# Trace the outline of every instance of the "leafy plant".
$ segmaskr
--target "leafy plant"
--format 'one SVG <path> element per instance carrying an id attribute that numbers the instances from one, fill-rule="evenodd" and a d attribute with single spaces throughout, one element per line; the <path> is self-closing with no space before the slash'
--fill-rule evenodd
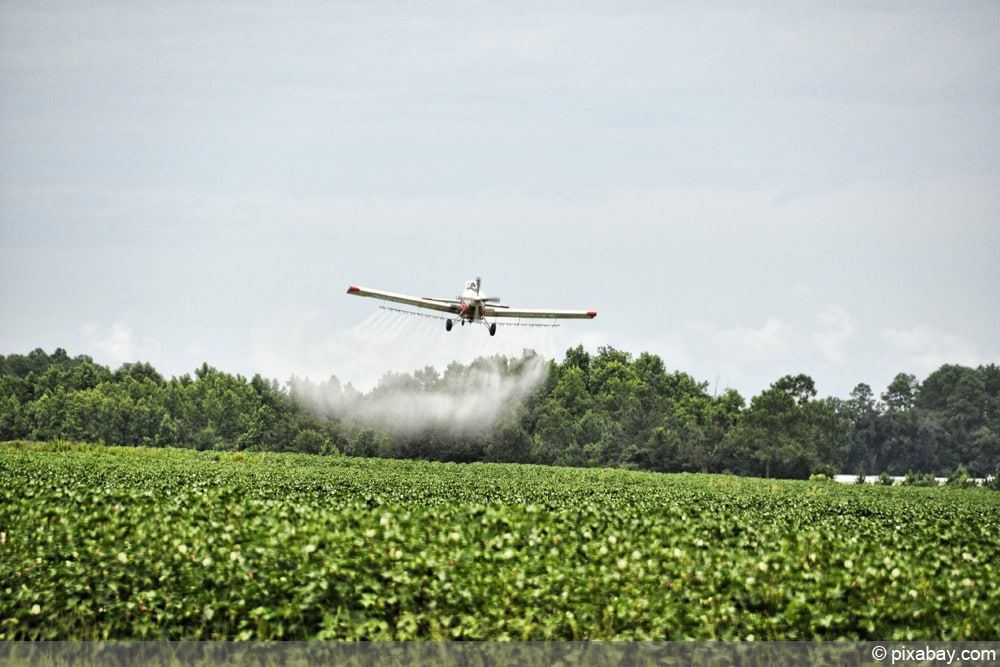
<path id="1" fill-rule="evenodd" d="M 118 639 L 389 639 L 594 640 L 629 639 L 835 639 L 978 640 L 1000 635 L 1000 593 L 995 555 L 1000 549 L 1000 495 L 978 489 L 858 486 L 687 474 L 681 475 L 504 464 L 454 464 L 262 453 L 246 456 L 174 449 L 18 445 L 0 446 L 0 638 L 39 640 Z"/>

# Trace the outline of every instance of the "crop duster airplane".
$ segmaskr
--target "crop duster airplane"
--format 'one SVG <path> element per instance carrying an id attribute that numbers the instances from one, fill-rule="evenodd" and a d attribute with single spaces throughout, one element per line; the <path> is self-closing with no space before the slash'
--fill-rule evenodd
<path id="1" fill-rule="evenodd" d="M 487 327 L 491 336 L 496 335 L 497 321 L 489 322 L 486 318 L 534 318 L 557 319 L 570 318 L 591 319 L 597 316 L 597 311 L 570 310 L 516 309 L 500 303 L 498 297 L 488 298 L 481 290 L 481 278 L 466 281 L 462 295 L 453 299 L 429 297 L 416 297 L 350 285 L 346 293 L 405 304 L 411 306 L 449 313 L 453 317 L 445 317 L 445 326 L 447 331 L 451 331 L 455 320 L 463 324 L 480 321 Z M 533 326 L 518 322 L 512 324 L 524 326 Z M 408 311 L 399 311 L 411 314 L 421 314 Z"/>

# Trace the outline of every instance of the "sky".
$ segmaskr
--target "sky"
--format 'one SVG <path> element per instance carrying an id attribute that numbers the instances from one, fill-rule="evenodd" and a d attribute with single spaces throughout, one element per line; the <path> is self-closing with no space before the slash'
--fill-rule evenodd
<path id="1" fill-rule="evenodd" d="M 367 392 L 385 375 L 531 350 L 557 361 L 577 345 L 659 355 L 668 369 L 686 372 L 716 393 L 734 387 L 749 400 L 785 374 L 812 376 L 819 395 L 845 398 L 862 381 L 879 395 L 900 371 L 923 378 L 943 364 L 1000 364 L 1000 5 L 992 1 L 777 2 L 259 2 L 81 3 L 13 0 L 0 5 L 0 355 L 61 348 L 112 367 L 146 360 L 168 377 L 191 373 L 203 363 L 245 377 L 337 379 Z M 481 325 L 446 332 L 442 322 L 380 310 L 378 301 L 346 295 L 349 284 L 423 296 L 453 297 L 476 275 L 487 293 L 517 307 L 597 310 L 593 321 L 568 320 L 551 329 L 501 327 L 492 339 Z"/>

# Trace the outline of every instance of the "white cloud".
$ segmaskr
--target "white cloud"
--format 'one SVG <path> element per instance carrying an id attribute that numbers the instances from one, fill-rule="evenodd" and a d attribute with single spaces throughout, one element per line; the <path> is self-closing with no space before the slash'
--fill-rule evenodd
<path id="1" fill-rule="evenodd" d="M 780 357 L 787 351 L 789 339 L 793 334 L 789 327 L 779 318 L 769 315 L 759 327 L 740 325 L 724 329 L 716 328 L 712 325 L 694 325 L 693 329 L 707 335 L 708 339 L 728 350 L 731 355 L 739 359 L 744 359 L 753 365 L 766 363 Z"/>
<path id="2" fill-rule="evenodd" d="M 901 358 L 906 369 L 920 377 L 924 377 L 945 364 L 958 364 L 974 366 L 984 363 L 974 345 L 961 335 L 943 332 L 926 325 L 920 325 L 907 329 L 885 329 L 881 334 L 883 340 L 890 346 L 892 355 Z"/>
<path id="3" fill-rule="evenodd" d="M 665 349 L 679 369 L 691 373 L 697 380 L 708 381 L 715 392 L 721 388 L 734 388 L 747 398 L 756 395 L 785 374 L 809 373 L 820 383 L 820 392 L 846 393 L 856 380 L 852 375 L 858 371 L 851 366 L 856 360 L 853 355 L 856 342 L 856 323 L 847 309 L 839 305 L 831 305 L 808 319 L 791 314 L 787 316 L 768 315 L 754 324 L 739 323 L 727 326 L 718 322 L 700 321 L 686 322 L 677 334 L 662 337 L 653 343 L 640 344 L 637 349 L 655 352 Z"/>
<path id="4" fill-rule="evenodd" d="M 126 362 L 149 362 L 156 366 L 160 356 L 161 345 L 157 339 L 148 336 L 137 338 L 132 325 L 122 320 L 117 320 L 106 326 L 93 322 L 80 326 L 80 333 L 84 338 L 87 354 L 94 358 L 95 362 L 115 368 Z"/>
<path id="5" fill-rule="evenodd" d="M 846 346 L 852 338 L 855 328 L 853 320 L 845 308 L 834 304 L 815 316 L 815 320 L 819 328 L 811 334 L 813 342 L 822 357 L 827 361 L 838 366 L 842 366 L 848 362 L 848 353 Z"/>
<path id="6" fill-rule="evenodd" d="M 374 387 L 381 375 L 531 348 L 556 361 L 577 344 L 659 354 L 672 367 L 752 396 L 786 373 L 810 372 L 821 390 L 843 396 L 859 380 L 883 387 L 896 371 L 931 371 L 939 362 L 997 361 L 997 270 L 990 251 L 1000 244 L 995 116 L 999 89 L 995 11 L 944 6 L 868 7 L 842 2 L 816 9 L 783 4 L 766 9 L 639 2 L 623 7 L 484 6 L 445 8 L 322 4 L 298 12 L 212 5 L 127 9 L 112 5 L 7 10 L 1 42 L 4 156 L 0 166 L 0 342 L 9 352 L 59 346 L 113 363 L 160 355 L 160 372 L 186 372 L 205 361 L 223 370 L 285 379 L 292 373 Z M 349 281 L 404 292 L 444 294 L 475 274 L 514 306 L 588 308 L 602 313 L 595 323 L 567 323 L 556 330 L 444 331 L 440 322 L 386 314 L 342 294 Z M 920 321 L 948 329 L 903 328 Z"/>
<path id="7" fill-rule="evenodd" d="M 712 382 L 714 389 L 734 388 L 746 397 L 755 395 L 781 376 L 796 370 L 796 361 L 793 357 L 800 335 L 782 319 L 775 316 L 769 316 L 758 326 L 740 324 L 729 327 L 722 327 L 714 323 L 700 321 L 685 323 L 680 345 L 686 351 L 678 353 L 678 358 L 690 360 L 690 365 L 680 369 L 690 373 L 698 380 Z"/>

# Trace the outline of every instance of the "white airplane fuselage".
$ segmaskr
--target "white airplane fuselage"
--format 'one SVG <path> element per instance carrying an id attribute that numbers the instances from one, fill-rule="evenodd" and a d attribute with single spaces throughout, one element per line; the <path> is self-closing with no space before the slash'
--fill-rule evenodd
<path id="1" fill-rule="evenodd" d="M 460 301 L 460 308 L 459 315 L 463 318 L 472 321 L 482 319 L 485 313 L 485 301 L 482 295 L 473 289 L 466 288 L 463 292 Z"/>
<path id="2" fill-rule="evenodd" d="M 486 312 L 486 296 L 480 290 L 480 279 L 466 281 L 460 300 L 459 316 L 464 320 L 471 322 L 484 319 Z"/>
<path id="3" fill-rule="evenodd" d="M 446 330 L 451 331 L 455 322 L 464 323 L 482 322 L 487 328 L 491 336 L 496 334 L 498 323 L 486 319 L 518 319 L 512 326 L 557 326 L 555 325 L 522 324 L 519 320 L 536 318 L 551 319 L 569 318 L 592 319 L 597 316 L 597 311 L 510 308 L 495 297 L 487 298 L 481 289 L 481 278 L 466 281 L 462 295 L 454 298 L 419 297 L 350 285 L 346 293 L 359 296 L 376 298 L 449 314 L 443 317 Z"/>

